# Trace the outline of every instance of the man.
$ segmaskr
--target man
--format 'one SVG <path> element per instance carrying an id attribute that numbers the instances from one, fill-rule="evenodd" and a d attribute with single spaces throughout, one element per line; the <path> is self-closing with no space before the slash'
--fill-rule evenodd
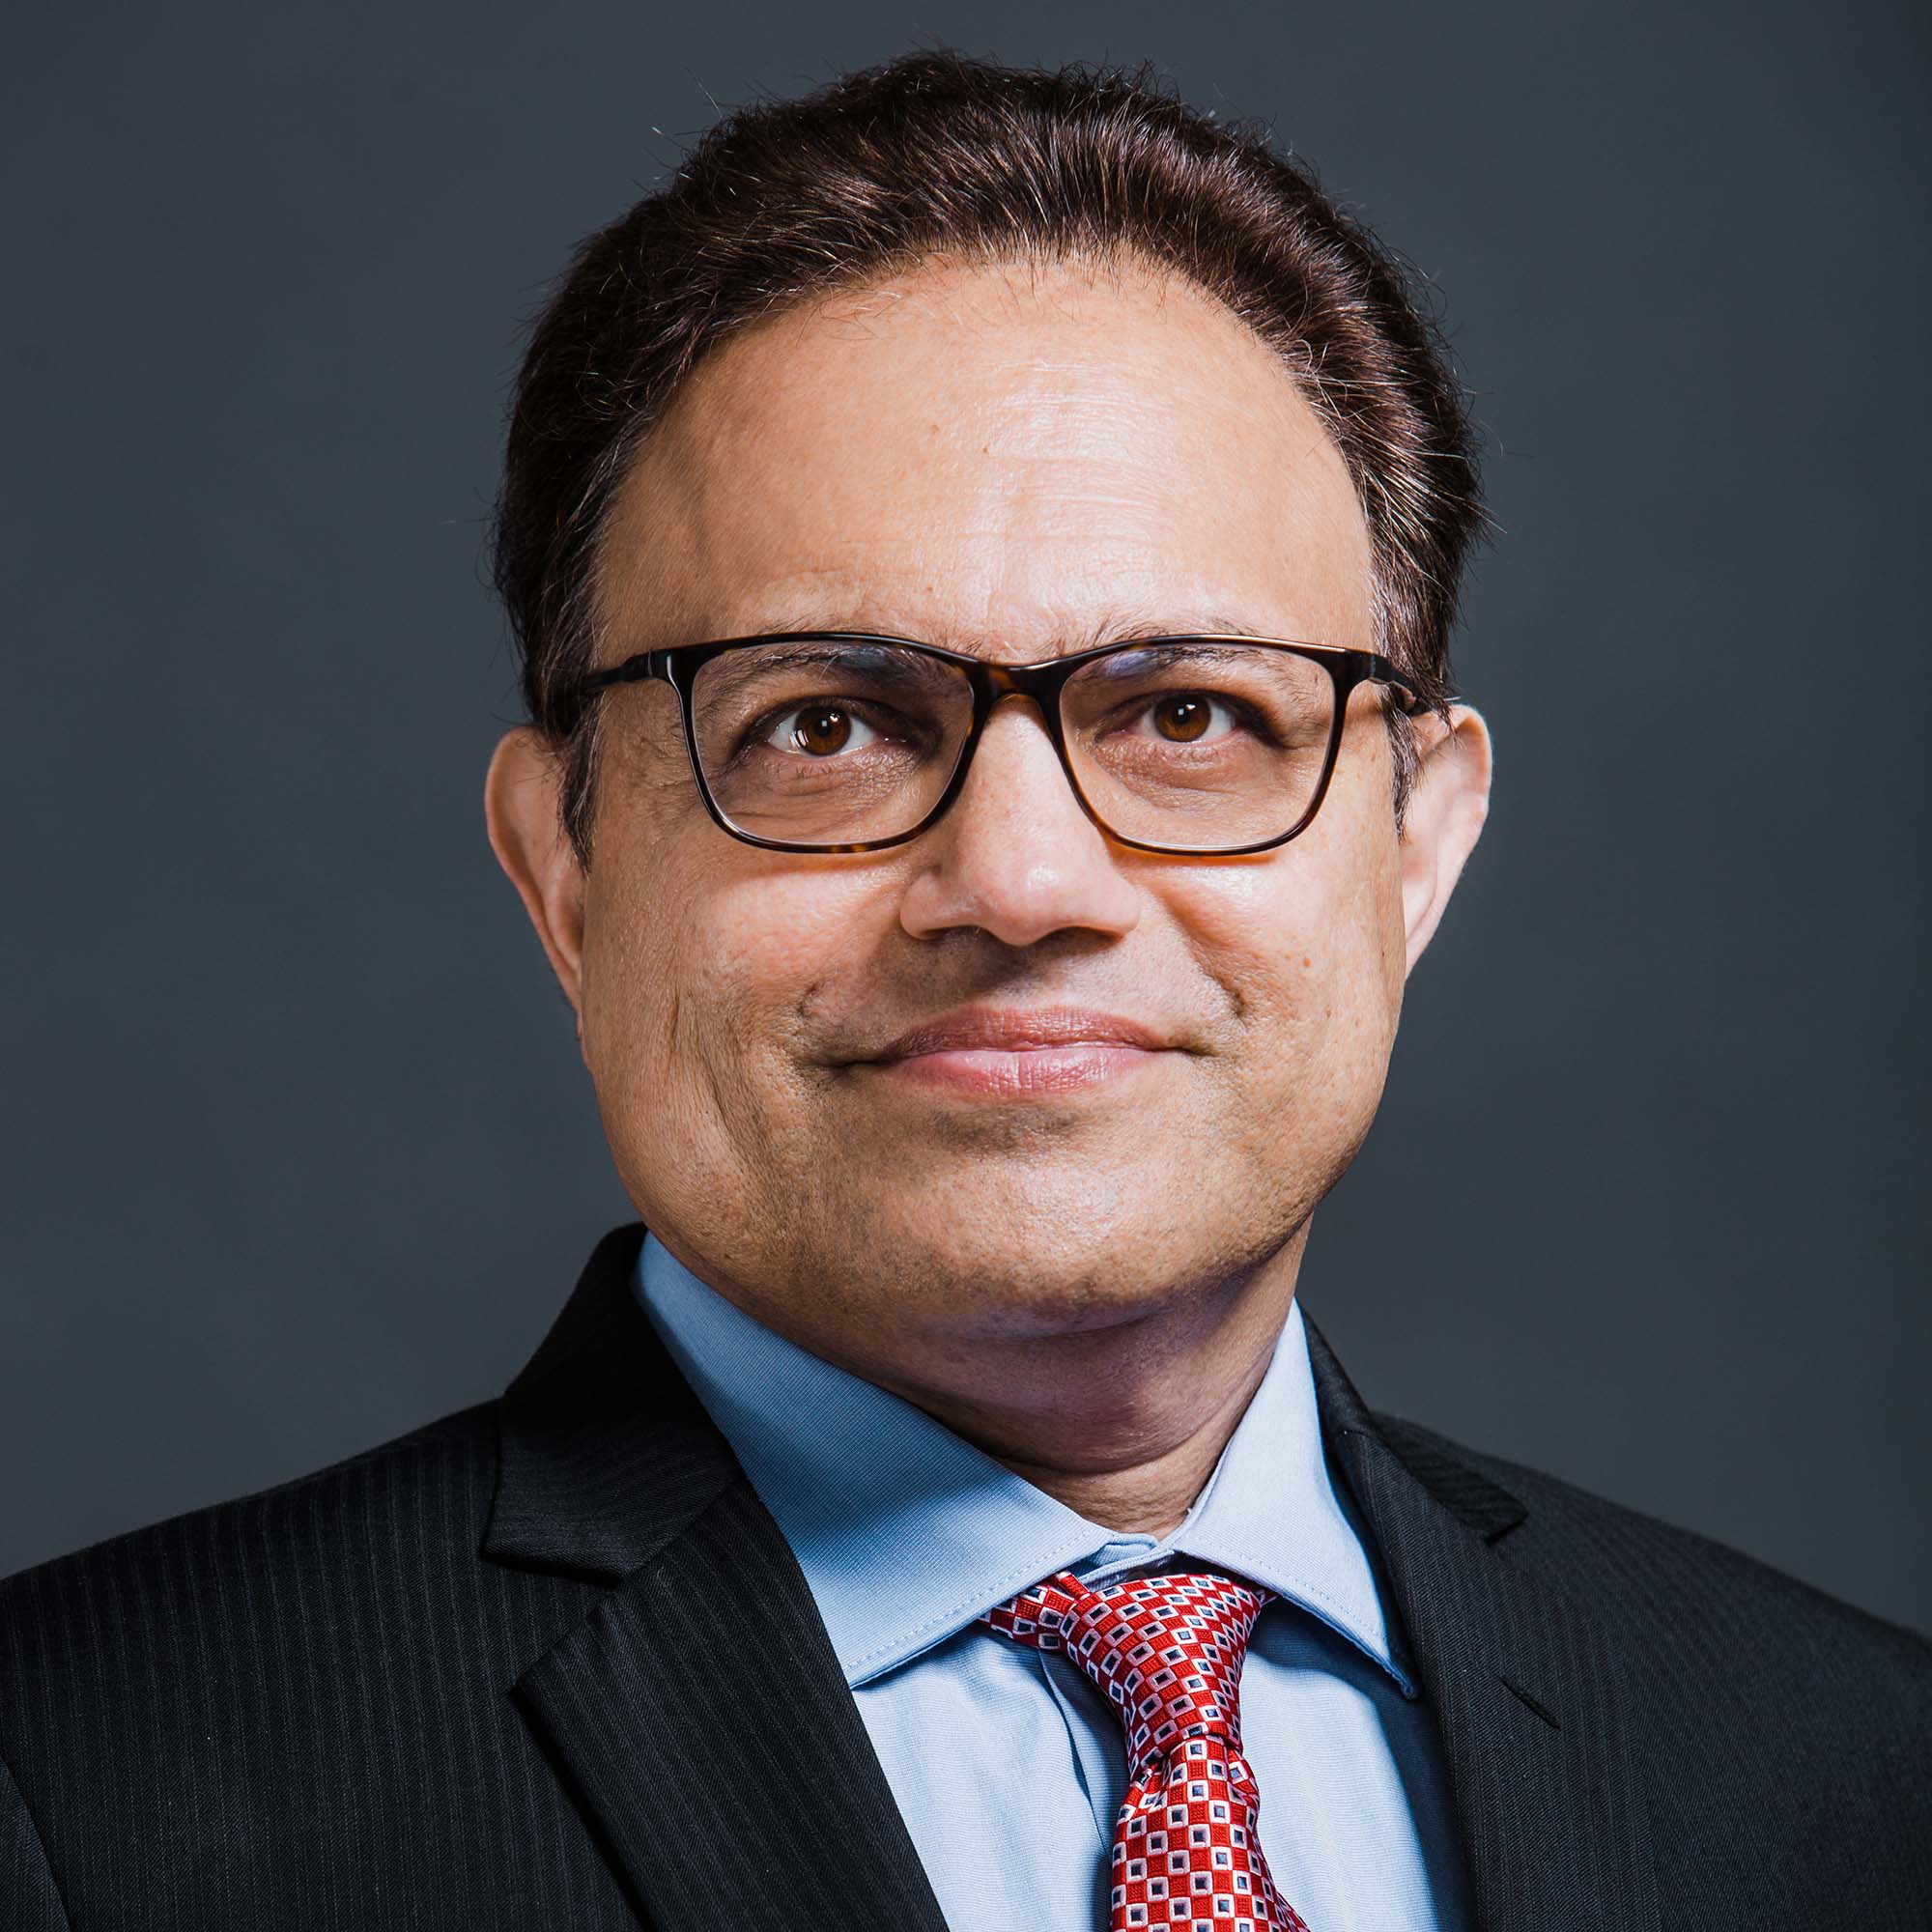
<path id="1" fill-rule="evenodd" d="M 498 533 L 498 576 L 526 650 L 532 723 L 501 745 L 488 779 L 489 833 L 569 999 L 615 1161 L 643 1222 L 605 1238 L 543 1346 L 505 1394 L 328 1470 L 43 1565 L 0 1590 L 0 1919 L 10 1926 L 1229 1926 L 1254 1928 L 1906 1926 L 1932 1922 L 1927 1646 L 1728 1551 L 1368 1410 L 1294 1299 L 1310 1217 L 1368 1131 L 1411 972 L 1484 823 L 1492 755 L 1482 717 L 1450 695 L 1444 644 L 1477 512 L 1467 425 L 1435 344 L 1386 258 L 1294 169 L 1128 76 L 1029 75 L 930 53 L 726 122 L 668 188 L 588 243 L 537 328 L 520 384 Z"/>

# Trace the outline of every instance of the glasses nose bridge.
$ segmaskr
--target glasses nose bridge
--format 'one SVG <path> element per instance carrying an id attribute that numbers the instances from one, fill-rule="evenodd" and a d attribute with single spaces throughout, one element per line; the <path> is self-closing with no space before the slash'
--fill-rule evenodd
<path id="1" fill-rule="evenodd" d="M 942 810 L 949 810 L 957 802 L 995 709 L 1009 696 L 1030 699 L 1074 800 L 1091 818 L 1092 810 L 1070 764 L 1060 717 L 1060 694 L 1068 673 L 1058 665 L 1008 666 L 980 659 L 970 669 L 977 696 L 976 715 Z"/>
<path id="2" fill-rule="evenodd" d="M 981 690 L 980 718 L 982 724 L 997 705 L 1007 697 L 1016 696 L 1031 699 L 1038 710 L 1046 729 L 1058 748 L 1060 740 L 1059 703 L 1062 690 L 1070 672 L 1056 663 L 1028 666 L 1010 666 L 980 659 L 975 670 Z"/>
<path id="3" fill-rule="evenodd" d="M 978 715 L 967 751 L 969 760 L 997 706 L 1009 697 L 1017 696 L 1031 700 L 1037 712 L 1041 725 L 1078 797 L 1079 788 L 1068 766 L 1060 714 L 1060 695 L 1069 673 L 1058 665 L 1010 666 L 979 660 L 973 677 L 979 688 Z"/>

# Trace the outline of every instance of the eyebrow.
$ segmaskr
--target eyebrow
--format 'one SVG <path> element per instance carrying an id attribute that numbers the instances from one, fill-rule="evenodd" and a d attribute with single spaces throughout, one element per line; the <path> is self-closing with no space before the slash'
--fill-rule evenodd
<path id="1" fill-rule="evenodd" d="M 1260 639 L 1280 636 L 1276 628 L 1250 622 L 1234 615 L 1194 611 L 1169 611 L 1156 616 L 1143 611 L 1116 611 L 1103 615 L 1093 626 L 1084 647 L 1169 636 L 1215 634 Z"/>
<path id="2" fill-rule="evenodd" d="M 1153 613 L 1151 607 L 1116 607 L 1058 635 L 1059 654 L 1066 655 L 1111 643 L 1127 643 L 1159 637 L 1215 634 L 1260 639 L 1284 638 L 1281 630 L 1228 614 L 1184 609 Z M 743 635 L 794 632 L 857 631 L 900 637 L 968 650 L 977 639 L 952 626 L 923 630 L 855 615 L 849 606 L 841 611 L 831 606 L 822 611 L 795 610 L 774 612 Z M 986 640 L 982 632 L 976 640 Z"/>
<path id="3" fill-rule="evenodd" d="M 828 671 L 890 671 L 900 684 L 944 685 L 948 676 L 935 663 L 892 650 L 891 646 L 856 640 L 844 642 L 835 640 L 813 641 L 808 638 L 795 650 L 772 646 L 755 654 L 759 662 L 754 668 L 745 656 L 730 653 L 715 661 L 710 674 L 715 686 L 743 686 L 772 668 L 773 664 Z"/>

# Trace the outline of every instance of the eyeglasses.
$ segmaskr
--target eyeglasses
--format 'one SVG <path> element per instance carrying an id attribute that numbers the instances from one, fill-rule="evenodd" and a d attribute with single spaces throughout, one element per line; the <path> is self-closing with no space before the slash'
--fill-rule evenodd
<path id="1" fill-rule="evenodd" d="M 783 632 L 649 650 L 580 681 L 573 696 L 658 678 L 677 694 L 691 764 L 708 815 L 727 834 L 756 847 L 850 854 L 910 841 L 936 822 L 962 790 L 975 748 L 997 702 L 1013 694 L 1033 699 L 1081 808 L 1101 830 L 1131 849 L 1177 854 L 1240 854 L 1271 849 L 1298 836 L 1317 815 L 1336 764 L 1350 696 L 1362 683 L 1386 687 L 1404 715 L 1420 708 L 1415 691 L 1383 655 L 1341 646 L 1214 634 L 1153 637 L 1014 667 L 910 639 L 860 632 Z"/>

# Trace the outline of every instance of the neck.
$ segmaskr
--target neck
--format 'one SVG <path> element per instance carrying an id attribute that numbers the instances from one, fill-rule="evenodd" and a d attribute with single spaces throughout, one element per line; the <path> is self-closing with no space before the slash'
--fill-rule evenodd
<path id="1" fill-rule="evenodd" d="M 1306 1228 L 1266 1264 L 1216 1297 L 1200 1298 L 1109 1328 L 999 1344 L 984 1354 L 948 1355 L 945 1386 L 927 1378 L 867 1373 L 870 1378 L 922 1408 L 1019 1476 L 1098 1525 L 1121 1532 L 1164 1536 L 1179 1524 L 1198 1498 L 1264 1376 L 1291 1309 Z"/>

